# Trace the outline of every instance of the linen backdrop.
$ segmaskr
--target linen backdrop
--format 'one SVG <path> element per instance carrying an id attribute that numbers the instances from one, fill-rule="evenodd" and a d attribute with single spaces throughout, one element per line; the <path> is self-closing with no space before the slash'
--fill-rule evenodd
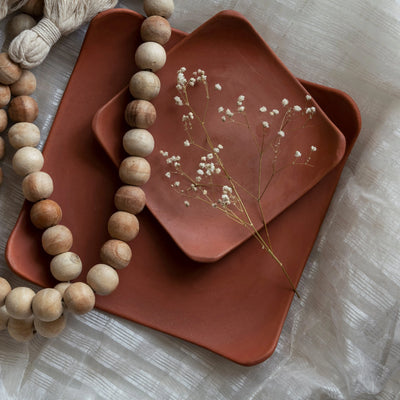
<path id="1" fill-rule="evenodd" d="M 400 257 L 399 250 L 400 226 L 400 0 L 205 0 L 199 1 L 175 0 L 176 10 L 171 20 L 173 27 L 190 32 L 220 10 L 233 9 L 245 15 L 272 48 L 295 75 L 305 79 L 344 90 L 354 98 L 361 110 L 363 126 L 359 139 L 348 161 L 327 216 L 301 280 L 299 288 L 303 298 L 293 300 L 276 352 L 268 361 L 253 367 L 239 366 L 208 351 L 174 338 L 98 311 L 82 317 L 71 317 L 64 333 L 57 339 L 47 340 L 38 336 L 29 344 L 17 344 L 4 332 L 0 333 L 0 399 L 158 399 L 234 399 L 239 400 L 286 399 L 367 399 L 400 400 Z M 80 49 L 86 26 L 59 42 L 43 65 L 35 70 L 39 84 L 35 96 L 40 106 L 38 124 L 42 131 L 42 147 Z M 14 286 L 27 284 L 8 270 L 3 256 L 7 240 L 18 215 L 23 200 L 19 180 L 11 170 L 12 149 L 8 146 L 7 158 L 2 163 L 6 178 L 0 190 L 0 271 Z M 142 12 L 141 0 L 124 0 L 118 6 Z M 5 40 L 6 20 L 0 21 L 0 42 Z"/>

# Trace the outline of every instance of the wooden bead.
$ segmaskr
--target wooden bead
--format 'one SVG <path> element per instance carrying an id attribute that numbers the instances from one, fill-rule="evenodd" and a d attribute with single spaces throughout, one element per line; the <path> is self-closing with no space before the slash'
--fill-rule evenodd
<path id="1" fill-rule="evenodd" d="M 48 322 L 42 321 L 38 319 L 34 318 L 34 326 L 38 334 L 44 337 L 49 338 L 53 338 L 59 336 L 61 332 L 65 329 L 66 323 L 66 319 L 64 315 L 61 316 L 61 317 L 54 321 Z"/>
<path id="2" fill-rule="evenodd" d="M 32 309 L 31 309 L 33 297 L 35 296 L 35 292 L 31 289 L 27 287 L 18 287 L 13 289 L 12 289 L 6 298 L 5 303 L 7 311 L 12 318 L 19 319 L 24 319 L 29 318 L 32 314 Z"/>
<path id="3" fill-rule="evenodd" d="M 141 26 L 141 37 L 143 41 L 151 41 L 159 43 L 161 45 L 165 45 L 169 40 L 171 36 L 171 27 L 169 23 L 165 18 L 158 15 L 154 15 L 149 17 L 144 20 Z"/>
<path id="4" fill-rule="evenodd" d="M 30 212 L 30 217 L 31 221 L 36 228 L 41 229 L 46 229 L 52 226 L 56 225 L 61 221 L 62 217 L 62 211 L 60 206 L 55 201 L 48 199 L 37 202 L 33 205 Z"/>
<path id="5" fill-rule="evenodd" d="M 23 70 L 20 79 L 10 86 L 11 94 L 14 96 L 28 96 L 34 93 L 36 89 L 36 78 L 34 74 L 30 71 L 28 70 Z"/>
<path id="6" fill-rule="evenodd" d="M 82 263 L 80 257 L 76 254 L 72 252 L 66 252 L 58 255 L 53 258 L 50 264 L 50 268 L 51 272 L 55 279 L 62 282 L 72 280 L 77 278 L 80 274 L 82 270 Z"/>
<path id="7" fill-rule="evenodd" d="M 24 196 L 28 201 L 35 202 L 45 199 L 51 196 L 53 189 L 53 182 L 51 176 L 44 172 L 40 171 L 39 172 L 35 172 L 26 176 L 22 182 L 22 189 Z"/>
<path id="8" fill-rule="evenodd" d="M 0 84 L 7 85 L 13 84 L 15 82 L 19 79 L 22 73 L 22 69 L 20 68 L 18 64 L 14 63 L 9 57 L 7 53 L 0 53 Z"/>
<path id="9" fill-rule="evenodd" d="M 139 232 L 139 222 L 137 218 L 132 214 L 122 211 L 117 211 L 109 217 L 108 226 L 108 232 L 112 238 L 128 242 L 132 240 L 136 237 Z"/>
<path id="10" fill-rule="evenodd" d="M 71 284 L 70 282 L 62 282 L 58 284 L 53 288 L 59 291 L 62 297 L 64 297 L 64 294 L 65 292 Z"/>
<path id="11" fill-rule="evenodd" d="M 133 214 L 137 214 L 141 212 L 145 206 L 146 200 L 145 192 L 139 187 L 135 186 L 130 186 L 126 185 L 120 187 L 116 192 L 114 198 L 114 202 L 117 209 L 121 211 L 125 211 Z"/>
<path id="12" fill-rule="evenodd" d="M 5 306 L 1 306 L 3 307 L 0 307 L 0 331 L 7 329 L 8 322 L 9 318 L 9 315 L 7 311 Z"/>
<path id="13" fill-rule="evenodd" d="M 35 147 L 39 144 L 40 140 L 40 131 L 38 127 L 32 123 L 26 122 L 21 122 L 15 124 L 11 126 L 8 132 L 8 138 L 10 143 L 13 148 L 17 149 L 28 146 Z"/>
<path id="14" fill-rule="evenodd" d="M 122 269 L 128 266 L 131 260 L 132 256 L 132 252 L 130 246 L 126 243 L 119 240 L 111 239 L 104 243 L 100 251 L 100 257 L 103 263 L 109 265 L 114 268 L 118 269 Z"/>
<path id="15" fill-rule="evenodd" d="M 3 138 L 1 136 L 0 138 L 0 160 L 3 159 L 3 158 L 5 154 L 5 142 Z"/>
<path id="16" fill-rule="evenodd" d="M 8 111 L 9 117 L 12 121 L 17 122 L 34 122 L 38 115 L 39 109 L 38 111 L 38 106 L 36 102 L 31 96 L 19 96 L 12 99 L 9 105 Z"/>
<path id="17" fill-rule="evenodd" d="M 25 319 L 15 319 L 10 316 L 8 323 L 8 332 L 11 337 L 18 342 L 28 342 L 33 338 L 34 334 L 33 317 Z"/>
<path id="18" fill-rule="evenodd" d="M 123 146 L 126 152 L 131 155 L 135 156 L 146 157 L 151 154 L 154 149 L 154 139 L 150 132 L 144 129 L 131 129 L 124 134 L 123 141 Z"/>
<path id="19" fill-rule="evenodd" d="M 41 151 L 33 147 L 21 147 L 15 154 L 12 160 L 12 165 L 14 170 L 17 174 L 21 176 L 25 176 L 34 172 L 40 171 L 42 168 L 44 163 L 44 159 Z"/>
<path id="20" fill-rule="evenodd" d="M 4 109 L 0 109 L 0 133 L 4 131 L 7 127 L 8 123 L 8 117 L 6 111 Z"/>
<path id="21" fill-rule="evenodd" d="M 7 296 L 11 291 L 11 287 L 7 280 L 1 277 L 0 278 L 0 306 L 1 308 L 4 304 Z"/>
<path id="22" fill-rule="evenodd" d="M 11 99 L 11 91 L 9 86 L 0 84 L 0 108 L 7 106 Z"/>
<path id="23" fill-rule="evenodd" d="M 135 60 L 136 64 L 139 69 L 148 70 L 155 72 L 161 69 L 165 65 L 166 61 L 166 53 L 164 47 L 159 44 L 155 42 L 145 42 L 138 46 L 135 55 Z"/>
<path id="24" fill-rule="evenodd" d="M 36 25 L 36 23 L 35 19 L 30 16 L 30 15 L 22 13 L 20 13 L 13 17 L 7 26 L 7 30 L 10 37 L 12 39 L 19 35 L 22 31 L 30 29 L 34 26 Z"/>
<path id="25" fill-rule="evenodd" d="M 132 96 L 137 99 L 150 100 L 154 98 L 159 94 L 161 86 L 160 80 L 157 75 L 150 71 L 139 71 L 133 75 L 130 81 L 129 85 L 129 89 Z"/>
<path id="26" fill-rule="evenodd" d="M 126 184 L 140 186 L 144 184 L 149 180 L 151 173 L 151 169 L 150 165 L 146 159 L 139 157 L 132 156 L 124 159 L 121 164 L 119 170 L 119 175 L 121 180 Z"/>
<path id="27" fill-rule="evenodd" d="M 36 17 L 39 17 L 43 15 L 44 5 L 44 0 L 29 0 L 25 5 L 21 7 L 21 11 Z"/>
<path id="28" fill-rule="evenodd" d="M 174 10 L 174 4 L 173 0 L 144 0 L 144 10 L 147 16 L 157 15 L 161 16 L 165 18 L 169 18 L 172 14 Z"/>
<path id="29" fill-rule="evenodd" d="M 95 296 L 93 291 L 90 286 L 82 282 L 77 282 L 70 285 L 66 290 L 63 297 L 65 303 L 68 309 L 72 312 L 79 315 L 85 314 L 93 309 L 95 305 Z"/>
<path id="30" fill-rule="evenodd" d="M 115 290 L 119 283 L 119 279 L 118 274 L 113 268 L 108 265 L 104 264 L 97 264 L 88 271 L 87 277 L 87 282 L 97 295 L 108 295 Z"/>
<path id="31" fill-rule="evenodd" d="M 62 225 L 57 225 L 46 229 L 42 235 L 42 244 L 43 248 L 48 254 L 52 255 L 56 255 L 67 252 L 71 249 L 73 242 L 73 237 L 71 232 L 66 226 Z"/>
<path id="32" fill-rule="evenodd" d="M 144 100 L 132 100 L 127 106 L 125 112 L 125 119 L 129 126 L 139 128 L 146 129 L 150 127 L 154 123 L 156 119 L 156 112 L 155 108 L 151 102 Z"/>
<path id="33" fill-rule="evenodd" d="M 55 289 L 50 288 L 46 288 L 39 291 L 34 297 L 32 301 L 32 308 L 34 317 L 42 321 L 49 322 L 57 320 L 62 315 L 63 311 L 62 298 L 60 292 Z"/>

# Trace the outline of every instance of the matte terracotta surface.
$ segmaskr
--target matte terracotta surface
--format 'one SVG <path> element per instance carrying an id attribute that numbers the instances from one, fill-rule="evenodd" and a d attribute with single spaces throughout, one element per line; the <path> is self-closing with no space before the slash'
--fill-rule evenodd
<path id="1" fill-rule="evenodd" d="M 182 252 L 149 211 L 145 209 L 139 216 L 142 231 L 132 245 L 134 259 L 126 269 L 120 271 L 120 285 L 114 294 L 106 297 L 97 296 L 97 307 L 101 309 L 200 345 L 236 362 L 247 365 L 257 364 L 271 355 L 277 343 L 293 294 L 281 272 L 261 250 L 254 240 L 247 241 L 218 262 L 205 264 L 193 261 Z M 109 153 L 117 160 L 120 150 L 114 144 L 126 128 L 122 122 L 123 109 L 128 99 L 126 86 L 133 71 L 132 55 L 138 43 L 137 35 L 142 18 L 133 12 L 125 10 L 112 10 L 95 18 L 90 27 L 80 56 L 65 93 L 44 150 L 46 162 L 45 168 L 55 179 L 54 199 L 61 204 L 64 212 L 63 222 L 72 230 L 75 240 L 72 250 L 80 254 L 84 264 L 84 271 L 78 280 L 84 280 L 88 269 L 99 260 L 99 248 L 107 238 L 106 226 L 108 218 L 113 210 L 113 194 L 120 184 L 116 168 L 97 142 L 90 128 L 93 115 L 106 101 L 122 89 L 121 93 L 109 103 L 115 108 L 109 107 L 110 146 Z M 345 156 L 338 166 L 305 195 L 272 221 L 269 226 L 275 249 L 285 263 L 294 281 L 298 282 L 333 194 L 345 161 L 357 137 L 360 127 L 359 113 L 353 101 L 346 95 L 338 91 L 302 81 L 305 87 L 345 135 L 347 143 Z M 42 286 L 56 284 L 49 272 L 49 257 L 44 254 L 40 242 L 41 232 L 35 229 L 29 221 L 30 204 L 25 204 L 7 246 L 6 257 L 12 269 L 26 279 Z M 182 37 L 183 33 L 175 32 L 172 44 Z M 104 45 L 98 46 L 99 41 L 104 41 Z"/>

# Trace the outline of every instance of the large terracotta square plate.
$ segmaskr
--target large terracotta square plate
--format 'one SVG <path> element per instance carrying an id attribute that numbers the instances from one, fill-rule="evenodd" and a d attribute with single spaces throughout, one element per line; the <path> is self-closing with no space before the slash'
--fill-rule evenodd
<path id="1" fill-rule="evenodd" d="M 270 221 L 311 188 L 336 166 L 343 156 L 345 148 L 345 140 L 341 132 L 326 116 L 317 104 L 306 100 L 307 91 L 287 69 L 243 16 L 234 12 L 221 12 L 190 34 L 168 53 L 168 63 L 158 74 L 162 83 L 161 94 L 153 101 L 159 117 L 150 130 L 157 139 L 155 151 L 149 158 L 152 168 L 152 179 L 146 186 L 147 206 L 178 245 L 190 258 L 202 262 L 215 262 L 253 235 L 252 231 L 241 226 L 204 200 L 217 203 L 223 185 L 232 185 L 224 173 L 212 177 L 214 188 L 210 188 L 206 173 L 202 176 L 197 174 L 201 157 L 211 153 L 215 166 L 219 168 L 218 157 L 224 162 L 221 169 L 237 180 L 235 185 L 247 212 L 239 211 L 238 204 L 228 207 L 239 219 L 248 223 L 250 218 L 258 231 L 263 225 L 257 201 L 253 197 L 264 191 L 261 202 L 266 223 Z M 186 76 L 188 81 L 192 71 L 204 70 L 207 77 L 210 100 L 206 102 L 205 87 L 200 83 L 189 89 L 190 107 L 174 105 L 174 97 L 180 94 L 176 91 L 177 72 L 183 65 L 187 69 Z M 191 181 L 178 174 L 167 180 L 164 174 L 168 171 L 174 173 L 175 169 L 165 163 L 161 150 L 181 157 L 180 165 L 194 182 L 199 177 L 205 185 L 195 192 L 189 189 Z M 104 147 L 108 147 L 109 127 L 99 115 L 99 122 L 93 126 Z M 245 113 L 236 113 L 232 119 L 225 115 L 226 122 L 222 121 L 219 107 L 236 112 L 239 95 L 244 95 Z M 195 115 L 188 135 L 183 129 L 182 116 L 190 111 Z M 204 151 L 195 146 L 185 147 L 184 142 L 188 139 L 209 150 Z M 262 148 L 261 177 L 259 181 L 259 152 Z M 203 127 L 212 139 L 213 147 L 208 145 Z M 223 146 L 217 157 L 213 150 L 219 143 Z M 316 114 L 304 113 L 310 107 L 316 107 Z M 178 189 L 171 191 L 170 184 L 180 182 Z M 311 166 L 303 165 L 312 153 Z M 293 111 L 294 104 L 300 106 L 302 111 Z M 222 85 L 222 90 L 215 90 L 216 83 Z M 290 102 L 287 106 L 281 104 L 284 98 Z M 295 159 L 296 151 L 300 151 L 302 157 Z M 262 121 L 268 122 L 269 128 L 263 128 Z M 185 207 L 184 200 L 189 200 L 191 207 Z M 271 116 L 270 112 L 275 109 L 279 114 Z M 285 137 L 278 136 L 278 131 L 284 131 Z M 202 189 L 208 189 L 206 196 L 202 195 Z M 204 201 L 190 200 L 198 196 Z M 317 150 L 314 154 L 310 150 L 313 145 Z M 266 106 L 267 112 L 259 111 Z"/>
<path id="2" fill-rule="evenodd" d="M 250 365 L 258 363 L 269 357 L 276 346 L 293 294 L 282 274 L 253 240 L 247 241 L 216 263 L 204 264 L 195 262 L 183 253 L 151 213 L 146 209 L 139 216 L 141 227 L 140 235 L 132 244 L 134 259 L 128 267 L 120 272 L 120 285 L 113 295 L 105 297 L 97 296 L 96 306 L 100 309 L 199 345 L 241 364 Z M 52 197 L 63 207 L 63 222 L 73 231 L 75 241 L 72 249 L 81 256 L 85 268 L 78 280 L 84 280 L 88 269 L 99 260 L 99 249 L 108 237 L 106 226 L 109 215 L 113 212 L 113 194 L 120 184 L 116 167 L 109 159 L 110 154 L 115 159 L 121 157 L 121 148 L 109 149 L 109 155 L 104 152 L 91 131 L 92 120 L 97 110 L 111 98 L 120 92 L 110 111 L 110 134 L 113 138 L 126 129 L 122 119 L 123 110 L 129 98 L 126 86 L 134 70 L 132 61 L 142 17 L 129 10 L 112 10 L 99 15 L 91 23 L 79 57 L 56 116 L 44 150 L 46 162 L 45 168 L 55 179 L 55 191 Z M 345 156 L 339 164 L 313 188 L 271 222 L 269 228 L 276 247 L 296 285 L 299 280 L 341 173 L 345 161 L 351 150 L 360 128 L 359 113 L 353 101 L 342 92 L 301 81 L 308 91 L 343 133 L 347 143 Z M 7 260 L 13 271 L 33 283 L 47 287 L 56 284 L 49 272 L 50 259 L 41 248 L 41 232 L 35 229 L 29 221 L 30 204 L 25 203 L 7 245 L 6 254 Z M 172 45 L 182 39 L 185 33 L 174 31 Z"/>

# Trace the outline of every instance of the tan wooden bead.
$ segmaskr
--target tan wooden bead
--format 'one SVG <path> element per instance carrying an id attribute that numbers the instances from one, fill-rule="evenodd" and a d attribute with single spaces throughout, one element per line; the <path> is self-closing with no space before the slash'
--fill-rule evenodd
<path id="1" fill-rule="evenodd" d="M 25 13 L 29 14 L 33 16 L 38 17 L 43 15 L 44 4 L 44 0 L 29 0 L 25 5 L 21 7 L 21 11 Z"/>
<path id="2" fill-rule="evenodd" d="M 5 303 L 7 311 L 12 318 L 19 319 L 24 319 L 29 318 L 32 314 L 32 310 L 31 308 L 32 304 L 32 300 L 36 293 L 31 289 L 27 287 L 18 287 L 11 290 L 11 291 L 6 298 Z"/>
<path id="3" fill-rule="evenodd" d="M 111 266 L 104 264 L 96 264 L 88 271 L 87 278 L 87 282 L 96 294 L 101 295 L 109 295 L 115 290 L 119 283 L 119 279 L 118 274 Z"/>
<path id="4" fill-rule="evenodd" d="M 20 33 L 25 30 L 30 29 L 34 26 L 36 25 L 36 23 L 35 19 L 30 16 L 30 15 L 22 13 L 20 13 L 13 17 L 10 21 L 7 26 L 7 31 L 11 39 L 15 38 Z"/>
<path id="5" fill-rule="evenodd" d="M 0 53 L 0 84 L 7 85 L 13 84 L 15 82 L 21 77 L 22 71 L 18 64 L 14 63 L 9 57 L 7 53 Z"/>
<path id="6" fill-rule="evenodd" d="M 22 189 L 24 196 L 28 201 L 35 202 L 45 199 L 51 196 L 54 188 L 52 178 L 47 173 L 40 171 L 39 172 L 35 172 L 26 176 L 22 182 Z"/>
<path id="7" fill-rule="evenodd" d="M 47 288 L 41 290 L 37 292 L 32 301 L 32 308 L 34 317 L 40 320 L 47 322 L 55 321 L 62 315 L 63 311 L 62 298 L 60 292 L 55 289 L 51 288 Z"/>
<path id="8" fill-rule="evenodd" d="M 28 96 L 34 93 L 36 89 L 36 78 L 35 76 L 31 71 L 27 70 L 23 70 L 20 79 L 10 86 L 11 94 L 14 96 Z"/>
<path id="9" fill-rule="evenodd" d="M 0 133 L 4 131 L 7 127 L 8 123 L 8 118 L 7 113 L 4 109 L 0 109 Z"/>
<path id="10" fill-rule="evenodd" d="M 35 121 L 37 117 L 39 112 L 37 103 L 32 97 L 23 95 L 22 96 L 18 96 L 12 99 L 9 105 L 8 111 L 9 117 L 13 122 L 31 122 L 31 123 Z"/>
<path id="11" fill-rule="evenodd" d="M 165 65 L 166 61 L 166 53 L 164 47 L 159 44 L 155 42 L 146 42 L 139 45 L 135 53 L 135 60 L 136 64 L 139 69 L 148 70 L 155 72 L 161 69 Z"/>
<path id="12" fill-rule="evenodd" d="M 30 212 L 30 218 L 33 225 L 39 229 L 46 229 L 52 226 L 56 225 L 61 221 L 62 217 L 62 211 L 60 206 L 54 201 L 49 199 L 45 199 L 38 202 L 33 205 Z"/>
<path id="13" fill-rule="evenodd" d="M 5 154 L 5 142 L 3 138 L 1 136 L 0 138 L 0 160 L 3 159 L 3 158 Z"/>
<path id="14" fill-rule="evenodd" d="M 63 314 L 61 317 L 54 321 L 49 322 L 43 321 L 40 320 L 35 318 L 34 321 L 34 326 L 38 334 L 44 337 L 49 338 L 53 338 L 59 336 L 64 329 L 65 329 L 66 323 L 66 318 Z"/>
<path id="15" fill-rule="evenodd" d="M 45 252 L 51 255 L 56 255 L 67 252 L 71 249 L 73 242 L 73 237 L 71 232 L 66 226 L 62 225 L 55 225 L 45 230 L 42 235 L 42 245 Z"/>
<path id="16" fill-rule="evenodd" d="M 174 1 L 172 0 L 144 0 L 144 10 L 147 16 L 157 15 L 161 16 L 165 18 L 169 18 L 172 14 L 174 10 Z"/>
<path id="17" fill-rule="evenodd" d="M 33 147 L 22 147 L 16 152 L 12 160 L 13 169 L 17 174 L 21 176 L 25 176 L 34 172 L 40 171 L 44 164 L 44 159 L 41 151 Z"/>
<path id="18" fill-rule="evenodd" d="M 145 206 L 146 200 L 145 192 L 139 187 L 135 186 L 126 185 L 120 187 L 116 192 L 114 196 L 114 203 L 117 209 L 121 211 L 125 211 L 133 214 L 137 214 L 141 212 Z"/>
<path id="19" fill-rule="evenodd" d="M 126 152 L 131 155 L 136 156 L 142 157 L 146 157 L 151 154 L 154 149 L 154 139 L 150 132 L 144 129 L 132 129 L 126 132 L 123 138 L 123 146 Z"/>
<path id="20" fill-rule="evenodd" d="M 25 319 L 17 319 L 10 317 L 8 323 L 7 329 L 9 334 L 12 338 L 18 342 L 28 342 L 33 338 L 34 334 L 33 317 Z"/>
<path id="21" fill-rule="evenodd" d="M 40 131 L 38 127 L 32 123 L 26 122 L 20 122 L 11 126 L 8 132 L 8 138 L 10 143 L 13 148 L 17 149 L 28 146 L 35 147 L 39 144 L 40 140 Z"/>
<path id="22" fill-rule="evenodd" d="M 137 99 L 150 100 L 154 98 L 159 94 L 161 86 L 160 80 L 157 75 L 150 71 L 139 71 L 132 76 L 129 85 L 129 89 L 132 96 Z"/>
<path id="23" fill-rule="evenodd" d="M 112 238 L 128 242 L 134 239 L 138 235 L 139 231 L 139 222 L 137 218 L 132 214 L 122 211 L 117 211 L 110 216 L 108 223 L 108 232 Z"/>
<path id="24" fill-rule="evenodd" d="M 50 269 L 52 274 L 54 278 L 61 282 L 68 281 L 75 279 L 79 276 L 82 271 L 82 262 L 79 256 L 72 252 L 66 252 L 58 255 L 53 258 L 50 264 Z"/>
<path id="25" fill-rule="evenodd" d="M 53 288 L 59 291 L 62 297 L 64 297 L 64 294 L 65 292 L 71 284 L 70 282 L 62 282 L 58 284 Z"/>
<path id="26" fill-rule="evenodd" d="M 3 307 L 0 307 L 0 331 L 7 329 L 8 321 L 10 316 L 9 315 L 7 311 L 5 306 L 1 306 Z"/>
<path id="27" fill-rule="evenodd" d="M 144 20 L 141 26 L 141 37 L 143 41 L 151 41 L 159 43 L 161 45 L 165 45 L 169 40 L 171 36 L 171 27 L 169 23 L 165 18 L 158 15 L 154 15 L 149 17 Z"/>
<path id="28" fill-rule="evenodd" d="M 72 312 L 79 315 L 85 314 L 93 309 L 95 305 L 95 296 L 93 291 L 90 286 L 82 282 L 77 282 L 71 284 L 66 290 L 63 297 L 65 303 L 68 309 Z"/>
<path id="29" fill-rule="evenodd" d="M 125 119 L 129 126 L 139 128 L 146 129 L 150 127 L 154 123 L 156 119 L 156 111 L 152 103 L 148 101 L 144 100 L 132 100 L 127 106 L 125 112 Z"/>
<path id="30" fill-rule="evenodd" d="M 7 296 L 11 291 L 11 287 L 8 281 L 5 279 L 1 277 L 0 278 L 0 306 L 1 308 L 4 304 Z"/>
<path id="31" fill-rule="evenodd" d="M 11 91 L 9 86 L 0 84 L 0 108 L 7 106 L 11 99 Z"/>
<path id="32" fill-rule="evenodd" d="M 100 257 L 103 263 L 109 265 L 114 268 L 118 269 L 122 269 L 128 266 L 131 260 L 132 256 L 132 252 L 130 246 L 126 243 L 120 240 L 112 239 L 104 243 L 100 251 Z"/>
<path id="33" fill-rule="evenodd" d="M 121 164 L 119 170 L 119 175 L 121 180 L 126 184 L 140 186 L 145 184 L 149 179 L 151 175 L 151 169 L 150 165 L 146 159 L 139 157 L 132 156 L 124 159 Z"/>

